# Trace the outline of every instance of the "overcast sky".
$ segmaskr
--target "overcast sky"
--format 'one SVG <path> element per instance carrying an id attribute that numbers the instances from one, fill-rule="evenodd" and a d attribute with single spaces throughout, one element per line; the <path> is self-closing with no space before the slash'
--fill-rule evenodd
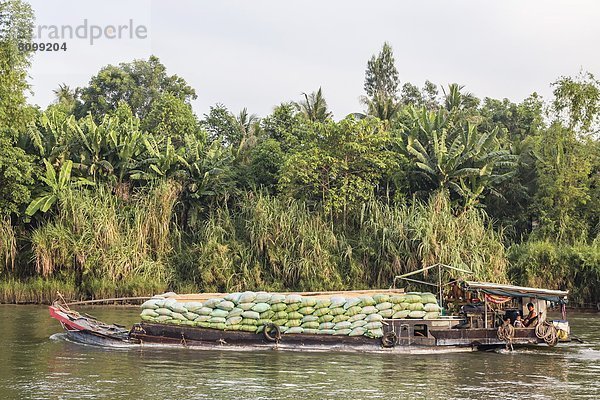
<path id="1" fill-rule="evenodd" d="M 130 25 L 147 27 L 146 38 L 97 39 L 92 46 L 89 39 L 65 38 L 68 48 L 66 52 L 36 54 L 30 72 L 34 93 L 32 101 L 44 107 L 53 100 L 53 91 L 61 82 L 73 87 L 85 85 L 102 66 L 157 55 L 167 67 L 168 73 L 182 76 L 197 92 L 198 98 L 192 105 L 200 118 L 212 104 L 223 103 L 234 113 L 247 106 L 249 111 L 265 116 L 281 101 L 300 100 L 301 92 L 310 92 L 322 86 L 326 98 L 337 119 L 362 109 L 358 99 L 363 93 L 364 73 L 367 61 L 387 41 L 392 45 L 401 82 L 411 82 L 420 86 L 427 79 L 439 84 L 455 82 L 465 85 L 467 90 L 480 97 L 508 98 L 519 102 L 535 90 L 547 99 L 551 96 L 550 83 L 562 75 L 576 75 L 582 68 L 600 76 L 600 2 L 595 0 L 583 1 L 482 1 L 396 1 L 305 0 L 301 1 L 263 0 L 214 1 L 30 0 L 36 15 L 36 25 L 69 25 L 75 28 L 87 21 L 88 26 Z"/>

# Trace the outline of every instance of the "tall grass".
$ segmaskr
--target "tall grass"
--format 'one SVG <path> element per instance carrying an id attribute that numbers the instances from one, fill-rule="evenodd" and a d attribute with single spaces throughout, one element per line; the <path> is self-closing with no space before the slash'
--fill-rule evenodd
<path id="1" fill-rule="evenodd" d="M 484 212 L 477 209 L 471 209 L 457 214 L 453 211 L 447 193 L 441 192 L 432 196 L 427 203 L 416 201 L 410 205 L 392 206 L 373 201 L 365 205 L 355 224 L 356 228 L 356 252 L 361 254 L 362 269 L 371 273 L 370 285 L 388 285 L 395 275 L 410 272 L 425 266 L 442 263 L 473 271 L 472 278 L 504 282 L 506 278 L 507 261 L 501 232 L 495 231 Z"/>
<path id="2" fill-rule="evenodd" d="M 582 243 L 573 245 L 558 244 L 547 241 L 537 241 L 533 240 L 519 245 L 515 245 L 510 248 L 509 255 L 511 262 L 510 276 L 513 281 L 525 285 L 544 287 L 567 290 L 571 292 L 569 298 L 573 303 L 600 303 L 600 243 L 595 241 L 591 244 Z"/>
<path id="3" fill-rule="evenodd" d="M 14 271 L 15 261 L 17 254 L 17 245 L 16 234 L 9 217 L 5 217 L 0 220 L 0 265 L 4 268 L 0 268 L 0 272 L 4 269 Z"/>
<path id="4" fill-rule="evenodd" d="M 121 282 L 131 282 L 138 278 L 152 283 L 150 287 L 165 286 L 171 278 L 171 268 L 168 260 L 173 250 L 173 243 L 178 240 L 178 230 L 171 220 L 179 189 L 175 184 L 167 182 L 158 185 L 147 192 L 140 193 L 125 201 L 113 194 L 109 188 L 101 187 L 93 191 L 74 191 L 61 199 L 59 212 L 55 219 L 33 231 L 31 239 L 37 272 L 43 277 L 47 278 L 59 273 L 73 273 L 84 291 L 94 295 L 100 292 L 114 294 L 116 286 L 109 290 L 91 283 L 110 281 L 114 284 Z"/>

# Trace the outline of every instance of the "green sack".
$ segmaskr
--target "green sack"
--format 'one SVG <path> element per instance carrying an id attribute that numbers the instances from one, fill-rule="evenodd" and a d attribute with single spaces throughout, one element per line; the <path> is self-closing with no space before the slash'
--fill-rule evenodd
<path id="1" fill-rule="evenodd" d="M 439 318 L 440 315 L 439 312 L 426 312 L 426 313 L 423 318 L 423 319 L 427 320 L 431 319 L 435 319 Z"/>
<path id="2" fill-rule="evenodd" d="M 190 321 L 194 321 L 200 315 L 191 312 L 187 312 L 183 314 L 186 319 Z"/>
<path id="3" fill-rule="evenodd" d="M 285 303 L 286 296 L 282 294 L 272 294 L 271 299 L 270 297 L 269 303 L 272 305 L 283 303 Z"/>
<path id="4" fill-rule="evenodd" d="M 332 322 L 337 323 L 345 321 L 346 321 L 351 317 L 349 317 L 345 315 L 336 315 L 332 321 Z"/>
<path id="5" fill-rule="evenodd" d="M 373 306 L 377 304 L 377 303 L 372 296 L 366 295 L 360 297 L 362 304 L 363 307 L 368 306 Z"/>
<path id="6" fill-rule="evenodd" d="M 268 324 L 272 322 L 270 319 L 258 319 L 257 322 L 257 326 L 260 326 Z"/>
<path id="7" fill-rule="evenodd" d="M 239 303 L 237 307 L 243 309 L 241 310 L 247 311 L 251 310 L 256 304 L 252 302 L 247 302 L 249 303 Z"/>
<path id="8" fill-rule="evenodd" d="M 367 315 L 363 313 L 361 313 L 353 316 L 348 319 L 349 322 L 353 322 L 365 319 Z"/>
<path id="9" fill-rule="evenodd" d="M 314 335 L 319 334 L 319 330 L 318 329 L 302 328 L 304 329 L 303 334 L 312 334 Z"/>
<path id="10" fill-rule="evenodd" d="M 172 320 L 171 316 L 163 315 L 159 315 L 159 316 L 155 318 L 156 322 L 161 323 L 165 323 Z"/>
<path id="11" fill-rule="evenodd" d="M 336 333 L 336 331 L 332 329 L 323 329 L 318 331 L 318 334 L 323 335 L 332 335 Z"/>
<path id="12" fill-rule="evenodd" d="M 317 322 L 305 322 L 301 324 L 301 326 L 302 328 L 317 329 L 319 328 L 319 323 Z"/>
<path id="13" fill-rule="evenodd" d="M 290 327 L 298 327 L 302 324 L 300 319 L 290 319 L 292 320 L 288 320 L 285 324 L 285 326 Z"/>
<path id="14" fill-rule="evenodd" d="M 362 313 L 369 315 L 369 314 L 373 314 L 378 312 L 377 308 L 373 306 L 367 306 L 362 308 Z"/>
<path id="15" fill-rule="evenodd" d="M 155 317 L 153 317 L 149 315 L 140 315 L 140 317 L 142 321 L 153 322 L 155 321 Z"/>
<path id="16" fill-rule="evenodd" d="M 343 329 L 335 330 L 335 333 L 332 335 L 342 336 L 346 336 L 350 334 L 351 330 L 351 329 L 347 328 L 349 329 Z"/>
<path id="17" fill-rule="evenodd" d="M 150 317 L 154 318 L 159 316 L 161 314 L 159 314 L 153 309 L 145 309 L 141 312 L 140 316 L 145 317 Z"/>
<path id="18" fill-rule="evenodd" d="M 300 320 L 304 317 L 303 314 L 302 314 L 298 312 L 291 312 L 289 313 L 288 314 L 288 319 L 293 320 Z"/>
<path id="19" fill-rule="evenodd" d="M 425 311 L 412 311 L 409 313 L 409 317 L 411 318 L 420 319 L 424 317 L 426 313 Z"/>
<path id="20" fill-rule="evenodd" d="M 238 304 L 250 303 L 254 302 L 256 297 L 256 293 L 249 291 L 245 291 L 247 292 L 243 292 L 239 297 Z"/>
<path id="21" fill-rule="evenodd" d="M 365 334 L 366 330 L 362 327 L 357 327 L 352 329 L 348 336 L 362 336 Z"/>
<path id="22" fill-rule="evenodd" d="M 185 306 L 189 312 L 194 312 L 195 314 L 197 309 L 198 310 L 202 308 L 203 306 L 203 304 L 199 302 L 189 302 L 185 304 Z"/>
<path id="23" fill-rule="evenodd" d="M 330 307 L 331 308 L 343 307 L 346 302 L 346 298 L 339 296 L 335 296 L 330 298 L 331 302 Z"/>
<path id="24" fill-rule="evenodd" d="M 231 293 L 227 294 L 224 298 L 224 300 L 237 304 L 241 295 L 241 293 L 237 292 L 233 293 Z"/>
<path id="25" fill-rule="evenodd" d="M 431 293 L 423 293 L 421 296 L 421 302 L 425 304 L 437 304 L 437 297 Z"/>
<path id="26" fill-rule="evenodd" d="M 264 292 L 257 292 L 256 295 L 254 302 L 259 303 L 269 303 L 271 298 L 271 294 Z"/>
<path id="27" fill-rule="evenodd" d="M 201 315 L 210 315 L 214 309 L 206 307 L 203 307 L 195 311 L 196 314 Z"/>
<path id="28" fill-rule="evenodd" d="M 430 303 L 428 303 L 424 305 L 424 311 L 429 312 L 438 312 L 440 311 L 440 307 L 436 304 Z"/>
<path id="29" fill-rule="evenodd" d="M 356 321 L 352 322 L 350 328 L 353 329 L 360 327 L 362 327 L 367 324 L 367 322 L 363 320 L 358 320 L 360 321 Z"/>
<path id="30" fill-rule="evenodd" d="M 403 302 L 405 302 L 405 295 L 395 295 L 391 296 L 389 301 L 394 304 L 399 304 Z"/>
<path id="31" fill-rule="evenodd" d="M 199 315 L 195 320 L 195 322 L 206 322 L 212 318 L 210 315 Z"/>
<path id="32" fill-rule="evenodd" d="M 290 327 L 284 326 L 279 326 L 280 331 L 281 333 L 285 333 L 289 328 Z"/>
<path id="33" fill-rule="evenodd" d="M 335 323 L 331 322 L 320 323 L 319 328 L 320 330 L 333 329 L 335 325 Z"/>
<path id="34" fill-rule="evenodd" d="M 234 317 L 228 318 L 226 321 L 226 325 L 239 325 L 243 319 L 241 316 L 236 316 Z"/>
<path id="35" fill-rule="evenodd" d="M 220 302 L 216 307 L 222 310 L 228 311 L 228 312 L 232 310 L 235 306 L 233 302 L 225 300 L 225 301 Z"/>
<path id="36" fill-rule="evenodd" d="M 324 307 L 325 308 L 319 308 L 314 310 L 316 311 L 312 314 L 318 317 L 325 315 L 332 313 L 331 312 L 330 308 Z"/>
<path id="37" fill-rule="evenodd" d="M 379 338 L 383 337 L 383 333 L 382 329 L 376 329 L 372 330 L 368 330 L 364 335 L 372 338 Z"/>
<path id="38" fill-rule="evenodd" d="M 142 309 L 150 309 L 155 310 L 153 309 L 161 308 L 156 304 L 159 300 L 157 299 L 150 299 L 143 303 L 141 306 Z"/>
<path id="39" fill-rule="evenodd" d="M 223 317 L 219 317 L 213 316 L 207 321 L 212 324 L 213 323 L 226 323 L 226 319 Z"/>
<path id="40" fill-rule="evenodd" d="M 271 306 L 271 310 L 275 312 L 285 311 L 287 307 L 288 306 L 284 303 L 278 303 L 276 304 L 272 304 Z"/>
<path id="41" fill-rule="evenodd" d="M 298 312 L 303 315 L 309 315 L 311 314 L 316 310 L 312 307 L 303 307 L 299 309 Z"/>
<path id="42" fill-rule="evenodd" d="M 419 302 L 420 303 L 412 303 L 410 307 L 410 310 L 413 311 L 424 311 L 424 304 Z"/>
<path id="43" fill-rule="evenodd" d="M 280 319 L 288 319 L 288 313 L 284 311 L 280 311 L 275 313 L 274 314 L 271 318 L 275 320 Z"/>
<path id="44" fill-rule="evenodd" d="M 161 316 L 167 316 L 171 317 L 173 313 L 170 309 L 164 308 L 159 308 L 154 311 Z"/>
<path id="45" fill-rule="evenodd" d="M 379 311 L 379 313 L 378 314 L 385 318 L 391 318 L 394 313 L 394 310 L 390 309 L 385 310 Z"/>
<path id="46" fill-rule="evenodd" d="M 331 300 L 329 299 L 319 299 L 314 306 L 315 309 L 319 309 L 326 308 L 330 307 L 331 303 Z"/>
<path id="47" fill-rule="evenodd" d="M 243 309 L 237 307 L 228 312 L 230 313 L 227 315 L 230 317 L 234 317 L 241 316 L 244 311 Z"/>
<path id="48" fill-rule="evenodd" d="M 402 305 L 402 303 L 397 303 L 399 304 L 394 304 L 392 308 L 392 310 L 396 312 L 398 311 L 402 311 L 404 309 Z"/>
<path id="49" fill-rule="evenodd" d="M 375 306 L 379 311 L 391 309 L 393 305 L 392 303 L 388 302 L 383 302 L 379 303 Z"/>
<path id="50" fill-rule="evenodd" d="M 288 304 L 301 303 L 302 299 L 303 298 L 299 295 L 295 294 L 290 294 L 286 296 L 285 303 Z"/>
<path id="51" fill-rule="evenodd" d="M 260 319 L 260 315 L 258 312 L 254 311 L 245 311 L 242 313 L 242 317 L 246 319 L 252 319 L 256 320 Z"/>
<path id="52" fill-rule="evenodd" d="M 367 316 L 365 320 L 368 322 L 382 321 L 384 317 L 379 314 L 371 314 Z"/>
<path id="53" fill-rule="evenodd" d="M 301 334 L 305 331 L 304 330 L 302 327 L 296 326 L 298 327 L 291 327 L 284 333 L 287 334 Z"/>
<path id="54" fill-rule="evenodd" d="M 302 322 L 314 322 L 318 321 L 319 317 L 312 315 L 306 315 L 302 318 Z"/>
<path id="55" fill-rule="evenodd" d="M 408 318 L 408 316 L 410 312 L 410 310 L 401 310 L 403 311 L 399 311 L 393 314 L 392 318 L 395 319 L 403 319 Z"/>
<path id="56" fill-rule="evenodd" d="M 259 312 L 257 313 L 262 313 L 266 311 L 271 309 L 271 307 L 269 304 L 265 303 L 257 303 L 256 305 L 252 307 L 252 311 Z"/>
<path id="57" fill-rule="evenodd" d="M 362 305 L 362 300 L 359 298 L 356 297 L 352 298 L 348 298 L 345 304 L 344 303 L 344 307 L 346 310 L 353 307 Z"/>
<path id="58" fill-rule="evenodd" d="M 358 306 L 353 306 L 351 307 L 350 307 L 346 310 L 345 315 L 351 317 L 358 314 L 362 313 L 362 307 Z"/>
<path id="59" fill-rule="evenodd" d="M 260 313 L 260 319 L 271 319 L 275 316 L 275 312 L 274 312 L 271 310 L 267 310 L 267 311 Z"/>
<path id="60" fill-rule="evenodd" d="M 240 324 L 243 325 L 251 325 L 256 326 L 258 320 L 256 319 L 247 318 L 243 318 Z"/>
<path id="61" fill-rule="evenodd" d="M 295 303 L 289 304 L 288 305 L 285 310 L 286 311 L 289 313 L 295 311 L 299 310 L 301 307 L 301 303 L 297 302 L 299 303 Z"/>
<path id="62" fill-rule="evenodd" d="M 350 322 L 346 321 L 341 321 L 343 322 L 336 323 L 333 329 L 337 330 L 342 329 L 348 329 L 350 328 L 352 324 Z"/>
<path id="63" fill-rule="evenodd" d="M 373 298 L 377 304 L 386 303 L 384 302 L 389 302 L 390 296 L 387 294 L 376 294 L 372 296 L 374 297 Z"/>
<path id="64" fill-rule="evenodd" d="M 224 310 L 218 309 L 214 309 L 211 313 L 210 315 L 213 317 L 219 317 L 226 318 L 229 316 L 229 312 Z"/>
<path id="65" fill-rule="evenodd" d="M 203 328 L 210 328 L 211 324 L 206 321 L 201 321 L 203 322 L 196 322 L 196 326 Z"/>
<path id="66" fill-rule="evenodd" d="M 316 299 L 312 297 L 303 297 L 301 301 L 302 307 L 314 307 L 317 303 L 317 299 Z"/>
<path id="67" fill-rule="evenodd" d="M 332 321 L 335 317 L 333 315 L 329 314 L 319 317 L 318 323 L 319 322 L 321 323 L 325 322 L 329 322 Z"/>
<path id="68" fill-rule="evenodd" d="M 237 324 L 235 325 L 228 325 L 226 326 L 226 330 L 234 331 L 238 331 L 241 330 L 241 325 Z"/>
<path id="69" fill-rule="evenodd" d="M 288 319 L 276 319 L 278 320 L 273 320 L 273 323 L 278 326 L 280 327 L 285 325 L 288 321 Z"/>
<path id="70" fill-rule="evenodd" d="M 250 332 L 256 332 L 257 328 L 257 326 L 253 325 L 241 325 L 240 328 L 241 331 Z"/>
<path id="71" fill-rule="evenodd" d="M 222 302 L 223 300 L 219 298 L 213 298 L 209 299 L 204 302 L 204 306 L 210 308 L 216 308 L 218 304 Z"/>
<path id="72" fill-rule="evenodd" d="M 378 321 L 373 321 L 375 322 L 370 322 L 363 326 L 366 330 L 368 330 L 381 329 L 383 326 L 382 322 Z"/>
<path id="73" fill-rule="evenodd" d="M 342 307 L 339 307 L 335 308 L 331 308 L 331 315 L 335 315 L 334 316 L 345 314 L 346 310 Z"/>

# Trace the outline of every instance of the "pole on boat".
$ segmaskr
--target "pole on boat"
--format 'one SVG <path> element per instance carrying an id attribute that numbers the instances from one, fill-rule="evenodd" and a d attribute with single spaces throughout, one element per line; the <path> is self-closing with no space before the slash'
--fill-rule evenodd
<path id="1" fill-rule="evenodd" d="M 485 319 L 484 326 L 487 330 L 488 326 L 488 304 L 487 297 L 484 292 L 484 317 Z"/>
<path id="2" fill-rule="evenodd" d="M 443 307 L 443 298 L 442 287 L 441 268 L 441 264 L 438 264 L 438 285 L 439 297 L 439 301 L 440 307 Z"/>

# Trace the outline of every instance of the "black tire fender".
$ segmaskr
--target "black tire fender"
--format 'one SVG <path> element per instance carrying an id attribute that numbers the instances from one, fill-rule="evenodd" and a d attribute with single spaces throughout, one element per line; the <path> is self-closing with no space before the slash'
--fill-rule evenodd
<path id="1" fill-rule="evenodd" d="M 396 333 L 392 331 L 390 331 L 385 333 L 381 339 L 382 346 L 385 348 L 390 348 L 395 347 L 398 342 L 398 337 Z"/>
<path id="2" fill-rule="evenodd" d="M 267 341 L 272 342 L 278 342 L 281 338 L 281 331 L 278 325 L 277 325 L 273 323 L 269 323 L 265 325 L 263 332 L 264 337 Z"/>

